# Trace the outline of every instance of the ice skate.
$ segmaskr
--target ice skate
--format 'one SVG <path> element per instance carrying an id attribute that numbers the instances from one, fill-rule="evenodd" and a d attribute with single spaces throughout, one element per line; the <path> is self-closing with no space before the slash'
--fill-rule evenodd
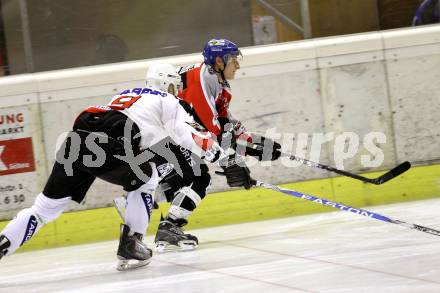
<path id="1" fill-rule="evenodd" d="M 0 235 L 0 259 L 8 252 L 7 248 L 8 249 L 10 245 L 10 241 L 9 240 L 6 236 L 2 235 Z"/>
<path id="2" fill-rule="evenodd" d="M 120 271 L 130 270 L 148 265 L 151 259 L 152 255 L 152 250 L 147 247 L 145 243 L 142 242 L 143 236 L 137 232 L 130 236 L 130 229 L 126 224 L 121 224 L 121 233 L 119 245 L 117 253 L 118 263 L 116 269 Z"/>
<path id="3" fill-rule="evenodd" d="M 155 248 L 157 252 L 161 253 L 170 251 L 189 250 L 194 250 L 198 245 L 198 238 L 190 234 L 185 234 L 181 227 L 188 223 L 185 219 L 174 220 L 167 218 L 160 222 L 157 233 L 155 239 Z"/>

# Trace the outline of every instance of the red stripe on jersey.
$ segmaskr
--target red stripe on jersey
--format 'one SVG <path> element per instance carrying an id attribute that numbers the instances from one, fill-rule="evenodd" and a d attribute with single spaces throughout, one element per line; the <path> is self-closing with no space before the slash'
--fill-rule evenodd
<path id="1" fill-rule="evenodd" d="M 218 136 L 221 132 L 221 128 L 215 124 L 217 113 L 213 112 L 209 104 L 208 97 L 205 96 L 201 83 L 202 82 L 200 76 L 202 66 L 199 67 L 196 67 L 186 72 L 186 83 L 187 87 L 183 89 L 179 96 L 183 100 L 189 104 L 192 105 L 197 115 L 200 119 L 204 127 L 208 129 L 208 131 Z"/>
<path id="2" fill-rule="evenodd" d="M 87 113 L 93 113 L 95 114 L 104 113 L 110 110 L 111 110 L 111 108 L 106 106 L 90 106 L 84 110 L 76 117 L 75 122 L 75 124 L 77 120 L 82 114 Z"/>
<path id="3" fill-rule="evenodd" d="M 229 104 L 231 100 L 232 96 L 230 92 L 225 89 L 223 89 L 221 94 L 216 100 L 216 107 L 218 112 L 218 116 L 227 118 L 229 114 L 228 113 Z"/>
<path id="4" fill-rule="evenodd" d="M 86 112 L 89 113 L 104 113 L 110 110 L 111 110 L 111 108 L 106 106 L 89 106 L 89 107 L 85 109 L 82 113 Z"/>

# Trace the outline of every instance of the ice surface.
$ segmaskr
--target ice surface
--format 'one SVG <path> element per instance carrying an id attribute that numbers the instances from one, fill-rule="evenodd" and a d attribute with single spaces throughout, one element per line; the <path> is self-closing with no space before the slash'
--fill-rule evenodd
<path id="1" fill-rule="evenodd" d="M 135 292 L 150 293 L 177 292 L 181 293 L 230 292 L 266 292 L 440 292 L 440 237 L 345 212 L 329 213 L 287 218 L 189 231 L 199 237 L 200 245 L 196 251 L 155 254 L 151 263 L 147 267 L 127 272 L 115 271 L 117 241 L 104 242 L 87 245 L 20 253 L 0 259 L 0 292 Z M 392 218 L 440 229 L 440 199 L 366 208 Z M 152 246 L 153 235 L 146 238 L 147 245 Z"/>

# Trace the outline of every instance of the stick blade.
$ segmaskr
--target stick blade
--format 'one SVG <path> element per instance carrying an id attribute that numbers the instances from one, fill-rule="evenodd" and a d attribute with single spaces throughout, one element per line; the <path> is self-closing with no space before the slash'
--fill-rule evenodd
<path id="1" fill-rule="evenodd" d="M 406 161 L 401 164 L 397 166 L 391 170 L 386 173 L 375 179 L 373 179 L 371 183 L 378 185 L 382 184 L 400 175 L 410 169 L 411 165 L 410 162 Z"/>
<path id="2" fill-rule="evenodd" d="M 414 226 L 410 228 L 414 229 L 427 233 L 438 236 L 440 236 L 440 231 L 427 227 L 415 224 L 412 225 Z"/>

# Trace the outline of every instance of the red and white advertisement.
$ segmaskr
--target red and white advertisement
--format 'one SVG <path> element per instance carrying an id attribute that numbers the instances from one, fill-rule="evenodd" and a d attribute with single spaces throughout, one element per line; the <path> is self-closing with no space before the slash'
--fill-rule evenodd
<path id="1" fill-rule="evenodd" d="M 32 205 L 35 196 L 36 180 L 36 169 L 33 148 L 31 124 L 29 112 L 27 107 L 12 107 L 0 109 L 0 211 L 8 211 Z"/>
<path id="2" fill-rule="evenodd" d="M 35 171 L 35 166 L 33 152 L 32 142 L 32 138 L 23 138 L 4 141 L 0 141 L 0 176 L 4 175 Z"/>

